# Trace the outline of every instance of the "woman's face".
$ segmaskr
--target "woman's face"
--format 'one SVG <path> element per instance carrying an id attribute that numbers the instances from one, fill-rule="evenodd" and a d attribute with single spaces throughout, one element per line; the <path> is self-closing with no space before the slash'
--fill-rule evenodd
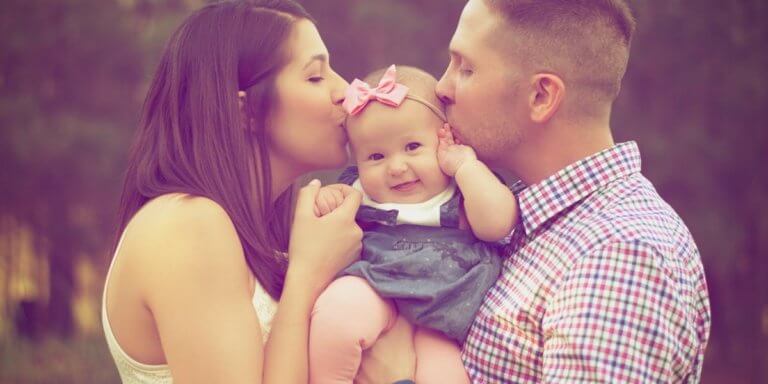
<path id="1" fill-rule="evenodd" d="M 296 22 L 287 43 L 290 60 L 276 76 L 276 108 L 270 115 L 267 131 L 269 142 L 268 148 L 271 165 L 278 170 L 298 175 L 308 172 L 322 169 L 337 168 L 345 164 L 347 160 L 346 143 L 347 139 L 343 125 L 345 114 L 341 106 L 348 83 L 343 79 L 330 67 L 329 54 L 314 24 L 307 20 L 301 20 Z"/>

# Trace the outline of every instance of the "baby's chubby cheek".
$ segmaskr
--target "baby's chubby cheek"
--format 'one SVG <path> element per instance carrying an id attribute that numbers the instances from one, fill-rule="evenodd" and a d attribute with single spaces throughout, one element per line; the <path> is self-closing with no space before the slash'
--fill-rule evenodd
<path id="1" fill-rule="evenodd" d="M 358 168 L 360 182 L 363 189 L 367 195 L 377 202 L 381 202 L 385 197 L 389 188 L 386 182 L 386 177 L 383 175 L 377 175 L 374 169 L 369 169 L 365 167 Z"/>

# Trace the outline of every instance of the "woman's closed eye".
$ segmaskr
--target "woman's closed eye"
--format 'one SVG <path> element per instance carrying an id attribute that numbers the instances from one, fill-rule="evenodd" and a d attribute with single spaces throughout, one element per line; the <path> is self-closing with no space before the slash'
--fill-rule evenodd
<path id="1" fill-rule="evenodd" d="M 309 75 L 308 81 L 314 84 L 319 83 L 325 80 L 325 76 L 327 75 L 327 64 L 320 60 L 315 60 L 311 66 L 310 65 L 307 72 L 305 73 Z"/>

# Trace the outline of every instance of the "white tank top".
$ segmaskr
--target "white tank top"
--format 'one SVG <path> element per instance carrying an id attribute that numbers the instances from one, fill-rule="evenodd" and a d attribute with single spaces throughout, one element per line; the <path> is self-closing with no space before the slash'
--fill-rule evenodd
<path id="1" fill-rule="evenodd" d="M 170 369 L 167 364 L 159 365 L 150 365 L 141 363 L 128 356 L 120 346 L 111 329 L 106 309 L 106 289 L 114 262 L 123 240 L 121 236 L 106 277 L 102 301 L 102 323 L 108 347 L 117 367 L 122 383 L 127 384 L 169 384 L 173 382 Z M 271 329 L 271 323 L 277 308 L 277 303 L 256 280 L 252 302 L 258 317 L 264 344 L 267 340 Z"/>

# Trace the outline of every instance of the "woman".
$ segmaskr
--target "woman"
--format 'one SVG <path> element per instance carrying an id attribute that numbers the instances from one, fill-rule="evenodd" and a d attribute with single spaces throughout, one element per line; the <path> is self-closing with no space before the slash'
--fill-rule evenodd
<path id="1" fill-rule="evenodd" d="M 146 99 L 142 118 L 128 166 L 120 210 L 119 236 L 105 286 L 102 321 L 110 349 L 124 383 L 307 383 L 308 318 L 315 299 L 335 274 L 358 256 L 362 232 L 353 219 L 361 197 L 353 191 L 346 191 L 341 208 L 319 219 L 312 211 L 319 182 L 312 182 L 298 193 L 293 222 L 290 226 L 291 184 L 299 176 L 313 170 L 338 167 L 346 162 L 345 137 L 341 126 L 344 116 L 340 106 L 347 83 L 330 68 L 328 52 L 309 15 L 291 0 L 229 2 L 209 5 L 190 16 L 170 38 Z M 388 371 L 393 377 L 376 377 L 386 383 L 412 376 L 410 364 L 392 365 Z"/>

